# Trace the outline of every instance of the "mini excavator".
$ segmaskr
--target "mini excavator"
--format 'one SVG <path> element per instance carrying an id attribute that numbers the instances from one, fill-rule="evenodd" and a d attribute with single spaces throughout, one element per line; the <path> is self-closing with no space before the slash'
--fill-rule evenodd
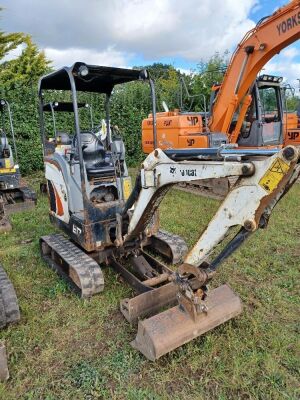
<path id="1" fill-rule="evenodd" d="M 108 265 L 138 292 L 134 298 L 121 300 L 120 309 L 125 318 L 131 323 L 138 323 L 137 335 L 131 346 L 142 352 L 149 360 L 154 360 L 238 315 L 242 310 L 241 301 L 227 284 L 208 291 L 207 285 L 213 278 L 222 262 L 241 246 L 250 235 L 258 229 L 266 227 L 273 208 L 295 182 L 300 175 L 299 150 L 291 144 L 283 149 L 243 149 L 223 147 L 169 150 L 156 149 L 147 156 L 142 165 L 132 189 L 125 158 L 125 145 L 110 127 L 110 103 L 115 86 L 135 81 L 140 81 L 150 85 L 153 117 L 153 134 L 156 138 L 156 117 L 155 88 L 147 70 L 133 70 L 98 66 L 77 62 L 73 66 L 60 69 L 41 78 L 39 84 L 40 122 L 50 209 L 50 220 L 65 233 L 43 236 L 40 240 L 41 255 L 48 265 L 69 282 L 70 286 L 84 298 L 90 297 L 104 290 L 104 276 L 101 267 Z M 159 229 L 158 207 L 169 190 L 175 184 L 205 179 L 225 178 L 236 177 L 236 181 L 215 215 L 194 246 L 188 251 L 184 240 L 180 237 Z M 91 129 L 83 129 L 79 114 L 78 95 L 82 91 L 105 97 L 106 135 L 102 137 Z M 71 103 L 55 101 L 57 112 L 72 112 L 75 125 L 67 132 L 54 130 L 54 137 L 49 138 L 46 132 L 47 113 L 54 107 L 46 100 L 50 94 L 57 96 L 66 91 L 71 92 Z M 167 260 L 171 268 L 162 260 Z"/>
<path id="2" fill-rule="evenodd" d="M 11 111 L 9 103 L 4 99 L 0 99 L 1 126 L 0 133 L 0 232 L 5 232 L 11 230 L 11 225 L 7 215 L 21 211 L 29 210 L 34 208 L 37 200 L 36 193 L 22 182 L 18 162 L 17 150 L 12 119 Z M 6 130 L 6 121 L 8 124 L 10 133 L 10 137 L 9 139 Z M 8 142 L 12 140 L 13 148 Z"/>

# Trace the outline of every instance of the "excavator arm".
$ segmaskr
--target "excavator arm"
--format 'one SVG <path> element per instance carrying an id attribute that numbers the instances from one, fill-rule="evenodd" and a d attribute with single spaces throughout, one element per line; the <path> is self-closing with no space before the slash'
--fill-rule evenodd
<path id="1" fill-rule="evenodd" d="M 198 149 L 189 153 L 192 160 L 188 160 L 189 151 L 183 150 L 164 152 L 158 149 L 151 153 L 144 162 L 137 185 L 138 189 L 133 209 L 128 212 L 131 216 L 127 233 L 123 239 L 125 243 L 141 235 L 150 222 L 154 212 L 165 195 L 169 187 L 182 181 L 189 181 L 228 176 L 239 176 L 237 181 L 200 237 L 171 278 L 172 283 L 155 291 L 144 293 L 132 299 L 126 299 L 121 302 L 121 309 L 125 317 L 130 321 L 146 315 L 151 310 L 156 311 L 173 302 L 177 297 L 178 305 L 139 322 L 137 337 L 131 344 L 140 351 L 150 360 L 154 360 L 183 344 L 239 314 L 242 310 L 241 301 L 226 284 L 207 292 L 207 285 L 213 277 L 221 263 L 243 244 L 246 239 L 259 228 L 264 228 L 274 207 L 292 186 L 300 176 L 300 149 L 292 146 L 288 146 L 281 150 L 221 150 L 217 153 L 212 149 Z M 230 241 L 229 235 L 234 227 L 240 229 Z M 186 161 L 178 161 L 181 157 Z"/>
<path id="2" fill-rule="evenodd" d="M 290 3 L 276 11 L 274 14 L 261 20 L 254 28 L 247 33 L 236 49 L 232 57 L 220 89 L 217 95 L 209 124 L 210 131 L 227 133 L 231 143 L 235 143 L 238 138 L 237 128 L 231 136 L 229 133 L 230 127 L 234 114 L 241 104 L 240 114 L 236 126 L 240 127 L 248 107 L 251 102 L 250 89 L 258 73 L 269 60 L 283 49 L 300 38 L 300 0 L 292 0 Z"/>
<path id="3" fill-rule="evenodd" d="M 300 150 L 291 145 L 282 150 L 246 150 L 234 149 L 230 150 L 200 149 L 191 152 L 192 160 L 175 161 L 170 158 L 180 159 L 181 150 L 163 152 L 160 148 L 153 151 L 145 160 L 138 179 L 139 189 L 133 207 L 127 232 L 123 239 L 125 243 L 139 236 L 147 227 L 150 223 L 153 215 L 169 189 L 174 185 L 183 182 L 189 182 L 206 179 L 215 179 L 234 176 L 239 178 L 221 205 L 218 211 L 197 243 L 187 256 L 185 262 L 198 266 L 208 257 L 211 252 L 224 238 L 231 227 L 240 225 L 249 231 L 255 231 L 260 225 L 262 215 L 266 216 L 270 214 L 271 210 L 281 197 L 281 190 L 285 191 L 295 180 L 299 171 L 298 159 L 300 155 Z M 182 157 L 188 158 L 189 151 L 187 149 Z"/>

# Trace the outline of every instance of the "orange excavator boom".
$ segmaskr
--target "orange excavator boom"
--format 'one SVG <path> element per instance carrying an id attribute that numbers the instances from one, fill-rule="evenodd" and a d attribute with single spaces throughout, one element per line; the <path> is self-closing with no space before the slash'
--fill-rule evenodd
<path id="1" fill-rule="evenodd" d="M 277 10 L 273 15 L 264 18 L 250 31 L 245 36 L 236 49 L 232 57 L 220 89 L 217 95 L 209 123 L 210 132 L 223 132 L 228 134 L 230 142 L 236 142 L 238 138 L 238 133 L 236 129 L 231 136 L 228 132 L 234 115 L 240 105 L 242 105 L 239 119 L 243 120 L 248 106 L 252 100 L 249 92 L 258 73 L 269 60 L 283 49 L 300 38 L 300 0 L 294 0 L 285 6 Z M 238 120 L 237 126 L 240 125 Z"/>

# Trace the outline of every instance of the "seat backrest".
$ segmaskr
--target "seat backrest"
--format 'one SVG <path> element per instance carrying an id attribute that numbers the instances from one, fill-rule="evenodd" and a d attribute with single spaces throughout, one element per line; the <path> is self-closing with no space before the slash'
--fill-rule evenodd
<path id="1" fill-rule="evenodd" d="M 81 141 L 83 154 L 83 158 L 85 162 L 87 170 L 89 168 L 93 168 L 93 166 L 99 163 L 104 162 L 105 162 L 105 150 L 103 145 L 100 140 L 100 138 L 98 141 L 97 137 L 93 134 L 89 132 L 82 132 L 81 135 Z"/>
<path id="2" fill-rule="evenodd" d="M 71 145 L 72 143 L 72 139 L 69 134 L 65 132 L 57 131 L 56 134 L 56 138 L 57 142 L 58 142 L 63 145 Z"/>

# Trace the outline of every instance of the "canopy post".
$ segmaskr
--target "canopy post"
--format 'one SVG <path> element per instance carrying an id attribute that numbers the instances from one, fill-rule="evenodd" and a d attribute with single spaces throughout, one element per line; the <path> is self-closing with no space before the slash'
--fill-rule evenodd
<path id="1" fill-rule="evenodd" d="M 152 106 L 153 124 L 153 137 L 154 149 L 158 148 L 157 147 L 157 134 L 156 123 L 157 125 L 156 118 L 156 98 L 154 81 L 150 78 L 149 79 L 150 88 L 151 92 Z"/>

